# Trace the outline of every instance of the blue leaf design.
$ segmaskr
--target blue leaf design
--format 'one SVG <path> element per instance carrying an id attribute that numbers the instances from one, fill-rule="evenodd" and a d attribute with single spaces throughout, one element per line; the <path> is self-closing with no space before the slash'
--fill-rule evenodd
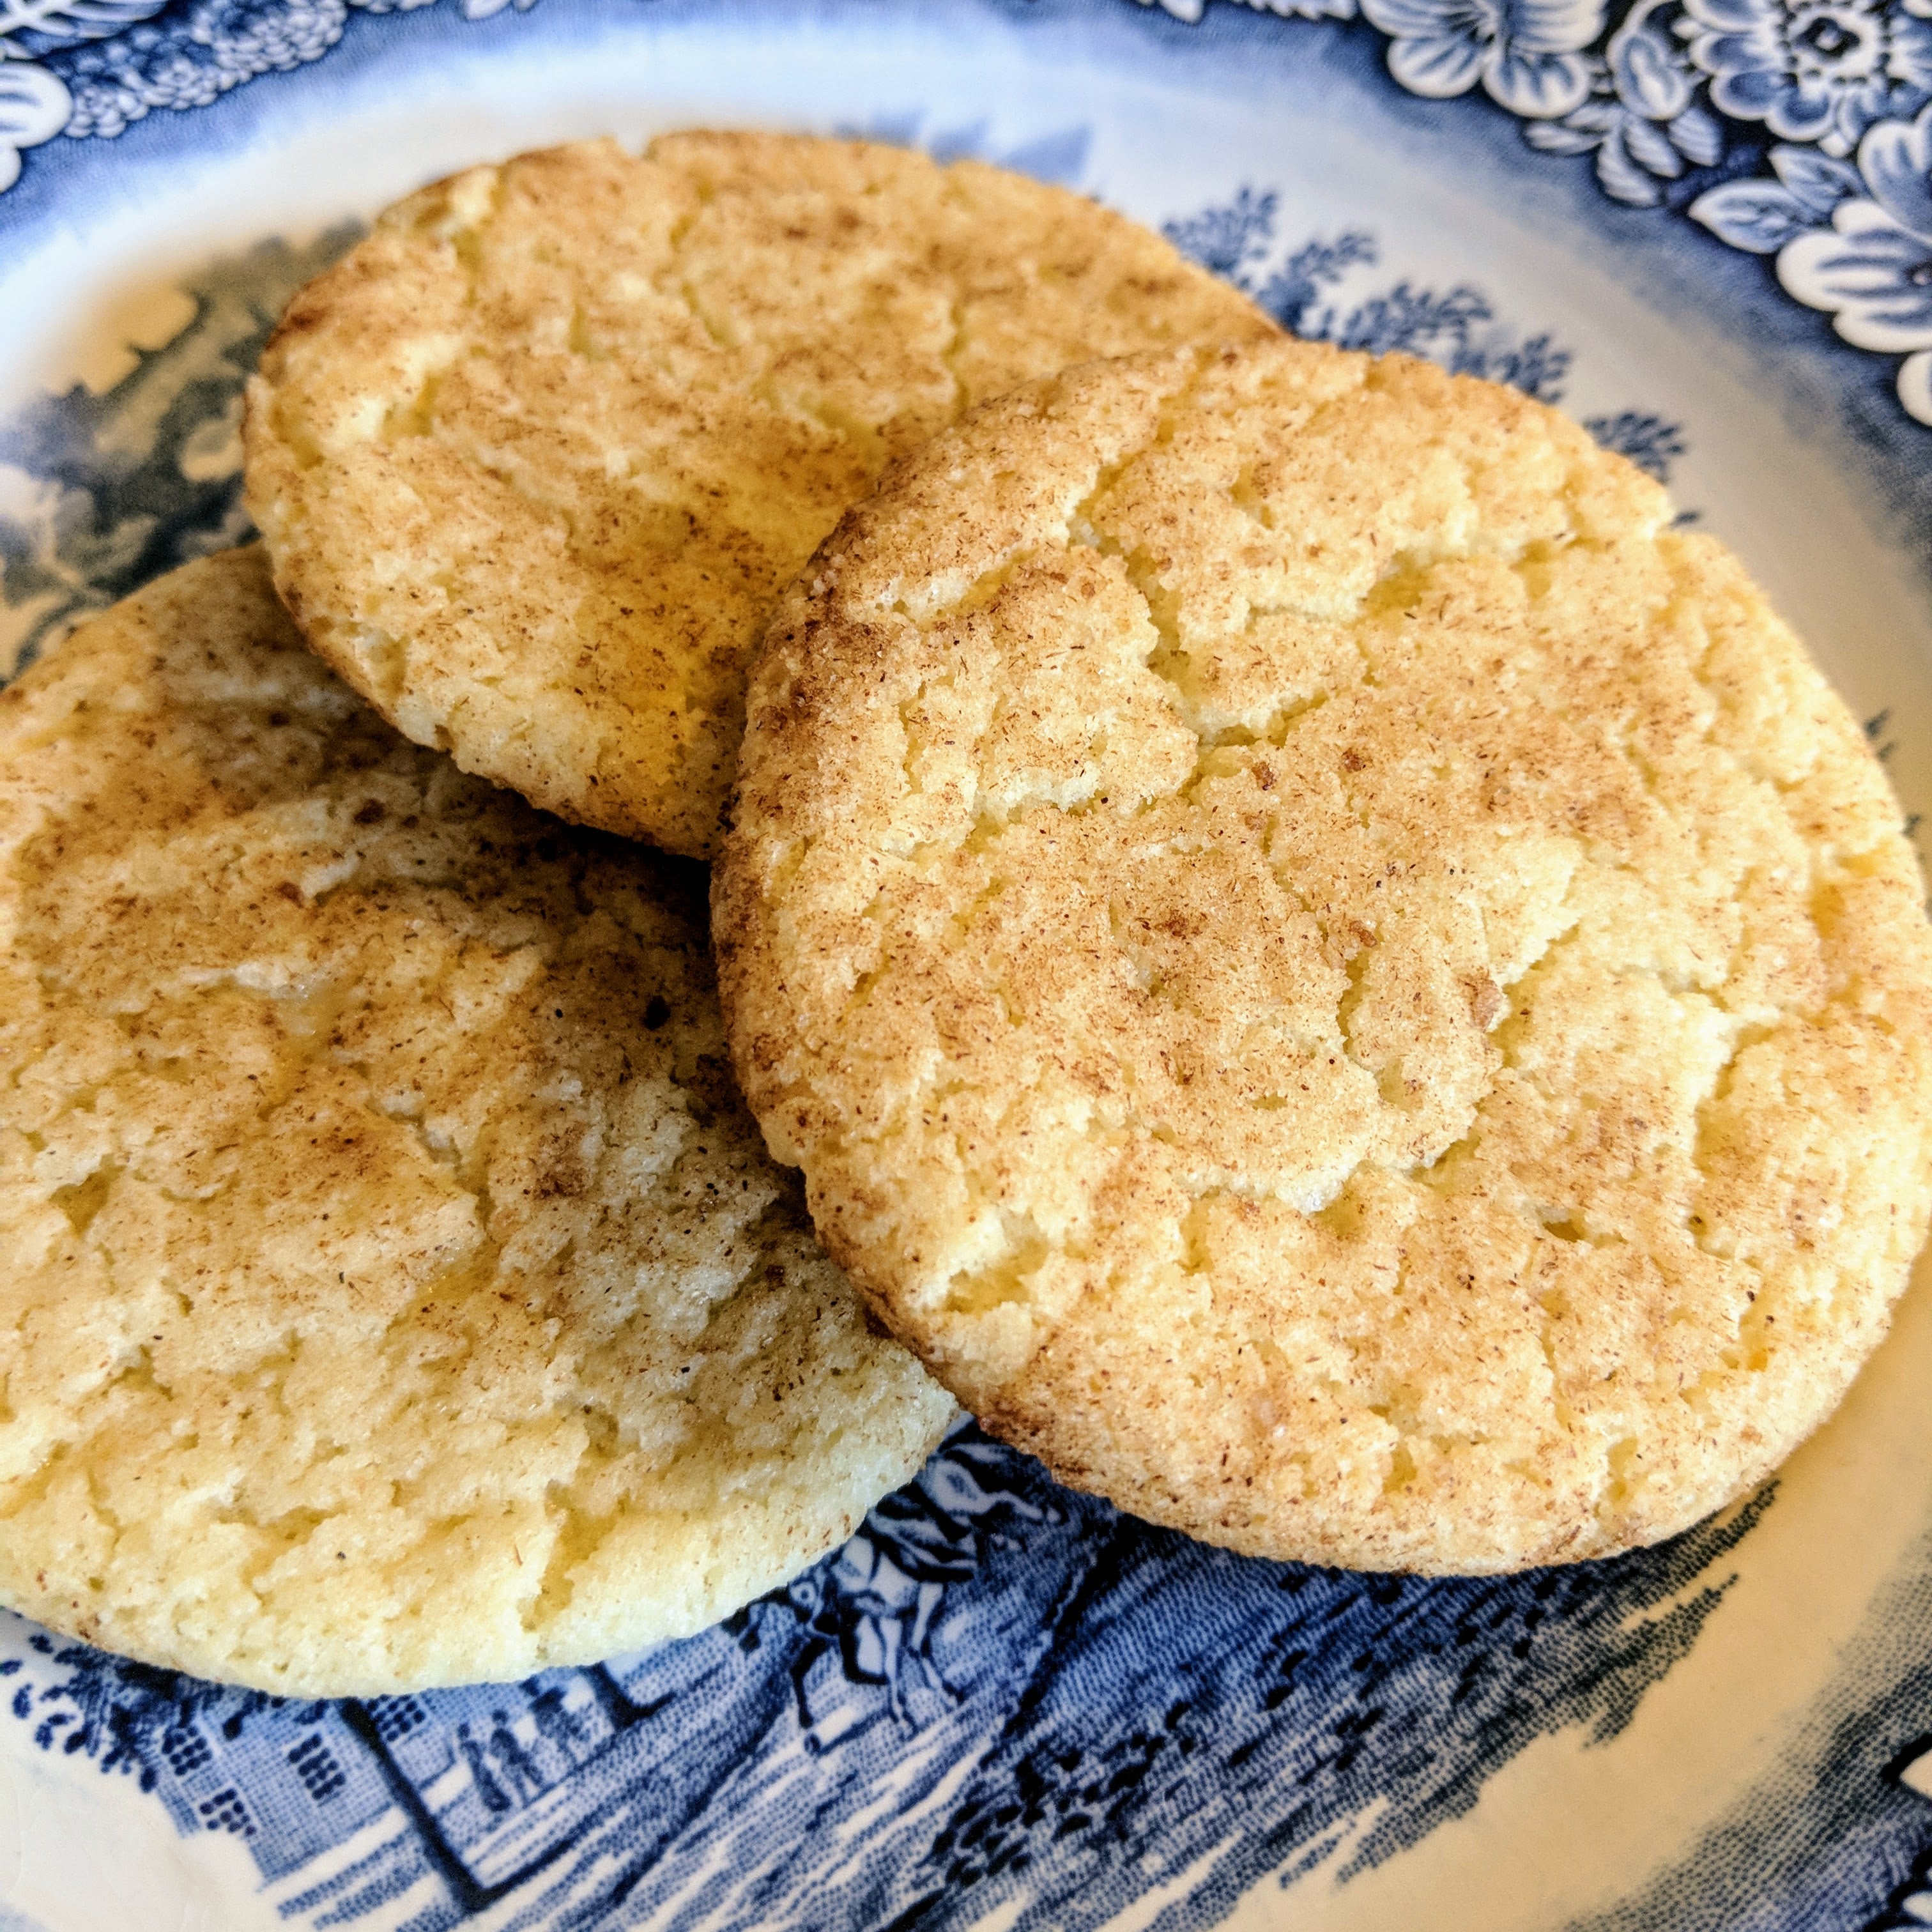
<path id="1" fill-rule="evenodd" d="M 0 0 L 0 44 L 21 54 L 38 56 L 86 41 L 109 38 L 158 13 L 167 0 Z"/>
<path id="2" fill-rule="evenodd" d="M 1405 280 L 1385 296 L 1374 298 L 1357 308 L 1330 338 L 1342 348 L 1382 354 L 1396 350 L 1447 362 L 1467 350 L 1473 326 L 1491 320 L 1493 311 L 1481 292 L 1467 285 L 1459 285 L 1444 293 L 1415 289 Z"/>
<path id="3" fill-rule="evenodd" d="M 1648 10 L 1640 10 L 1637 17 L 1646 24 L 1625 26 L 1613 36 L 1607 52 L 1610 68 L 1619 95 L 1634 112 L 1652 121 L 1665 121 L 1684 111 L 1689 104 L 1692 82 L 1681 56 L 1661 30 L 1648 22 Z"/>
<path id="4" fill-rule="evenodd" d="M 1614 198 L 1634 206 L 1654 206 L 1660 195 L 1653 177 L 1634 160 L 1625 142 L 1622 128 L 1606 137 L 1598 152 L 1597 174 L 1606 191 Z"/>
<path id="5" fill-rule="evenodd" d="M 1919 239 L 1932 242 L 1932 106 L 1928 106 L 1912 122 L 1886 120 L 1870 128 L 1861 145 L 1858 158 L 1863 179 L 1874 199 L 1896 223 Z"/>
<path id="6" fill-rule="evenodd" d="M 1670 123 L 1668 130 L 1672 141 L 1684 157 L 1700 166 L 1716 166 L 1724 154 L 1724 140 L 1722 127 L 1717 118 L 1700 105 L 1694 104 Z"/>
<path id="7" fill-rule="evenodd" d="M 1604 448 L 1620 454 L 1661 482 L 1668 482 L 1671 462 L 1686 452 L 1682 426 L 1650 413 L 1624 411 L 1616 415 L 1588 418 L 1582 426 Z"/>
<path id="8" fill-rule="evenodd" d="M 1469 373 L 1516 387 L 1536 399 L 1553 404 L 1560 400 L 1571 361 L 1570 351 L 1557 346 L 1547 332 L 1531 338 L 1514 348 L 1492 342 L 1487 348 L 1459 359 L 1453 366 L 1458 373 Z"/>
<path id="9" fill-rule="evenodd" d="M 1374 238 L 1360 231 L 1347 231 L 1332 243 L 1312 240 L 1296 251 L 1254 292 L 1258 304 L 1286 327 L 1298 333 L 1321 333 L 1314 326 L 1314 306 L 1323 291 L 1340 279 L 1351 266 L 1372 264 L 1378 257 Z"/>
<path id="10" fill-rule="evenodd" d="M 1523 119 L 1560 117 L 1581 105 L 1590 94 L 1594 76 L 1601 68 L 1572 52 L 1531 52 L 1520 40 L 1486 69 L 1483 77 L 1485 89 L 1497 103 Z"/>
<path id="11" fill-rule="evenodd" d="M 1828 218 L 1840 201 L 1862 192 L 1864 185 L 1858 170 L 1847 163 L 1828 157 L 1812 148 L 1779 145 L 1771 150 L 1770 160 L 1778 177 L 1796 200 L 1819 221 Z"/>
<path id="12" fill-rule="evenodd" d="M 1574 155 L 1592 152 L 1603 140 L 1603 130 L 1582 125 L 1580 112 L 1559 122 L 1533 122 L 1524 129 L 1524 137 L 1531 146 L 1545 152 Z"/>
<path id="13" fill-rule="evenodd" d="M 1264 251 L 1273 236 L 1279 196 L 1272 190 L 1258 195 L 1244 185 L 1231 204 L 1207 208 L 1191 218 L 1164 224 L 1162 233 L 1176 248 L 1215 274 L 1236 280 Z"/>
<path id="14" fill-rule="evenodd" d="M 1570 128 L 1588 130 L 1603 136 L 1613 131 L 1627 116 L 1627 111 L 1610 100 L 1598 99 L 1587 101 L 1565 118 L 1562 124 Z"/>
<path id="15" fill-rule="evenodd" d="M 1812 212 L 1790 190 L 1776 183 L 1754 179 L 1727 183 L 1706 192 L 1690 206 L 1690 214 L 1730 245 L 1744 251 L 1762 254 L 1775 253 L 1792 238 L 1816 224 Z"/>
<path id="16" fill-rule="evenodd" d="M 1682 172 L 1683 162 L 1665 132 L 1651 122 L 1633 116 L 1626 120 L 1622 131 L 1624 144 L 1632 158 L 1652 174 L 1668 179 L 1675 179 Z"/>

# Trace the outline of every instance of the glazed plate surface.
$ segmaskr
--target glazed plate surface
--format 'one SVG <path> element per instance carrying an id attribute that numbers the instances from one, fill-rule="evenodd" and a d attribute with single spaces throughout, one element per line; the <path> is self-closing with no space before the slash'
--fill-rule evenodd
<path id="1" fill-rule="evenodd" d="M 806 1578 L 696 1639 L 527 1683 L 340 1705 L 287 1704 L 138 1669 L 0 1618 L 0 1932 L 245 1927 L 960 1928 L 1465 1928 L 1491 1932 L 1904 1927 L 1932 1918 L 1932 1292 L 1922 1283 L 1840 1415 L 1756 1498 L 1662 1548 L 1605 1564 L 1478 1582 L 1378 1579 L 1242 1561 L 1119 1516 L 968 1429 Z M 178 560 L 239 539 L 239 389 L 281 304 L 388 200 L 441 172 L 562 138 L 712 123 L 856 132 L 989 158 L 1092 193 L 1157 226 L 1306 334 L 1430 356 L 1556 401 L 1671 484 L 1684 512 L 1738 548 L 1864 719 L 1911 811 L 1932 798 L 1932 0 L 968 0 L 726 5 L 695 0 L 0 0 L 0 672 Z"/>

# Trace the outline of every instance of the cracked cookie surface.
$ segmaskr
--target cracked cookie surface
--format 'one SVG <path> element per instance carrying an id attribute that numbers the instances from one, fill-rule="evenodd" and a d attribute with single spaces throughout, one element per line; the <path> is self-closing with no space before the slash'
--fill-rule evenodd
<path id="1" fill-rule="evenodd" d="M 1932 947 L 1898 806 L 1856 724 L 1725 549 L 1671 528 L 1662 490 L 1540 404 L 1414 362 L 1286 344 L 1093 365 L 988 405 L 853 512 L 786 596 L 752 676 L 740 794 L 712 892 L 722 992 L 740 1079 L 777 1157 L 802 1166 L 820 1234 L 890 1323 L 991 1427 L 1132 1511 L 1250 1552 L 1359 1567 L 1474 1572 L 1607 1553 L 1672 1534 L 1760 1479 L 1832 1408 L 1885 1326 L 1927 1228 L 1932 1090 Z"/>
<path id="2" fill-rule="evenodd" d="M 0 696 L 0 1600 L 53 1628 L 159 1664 L 302 1695 L 509 1679 L 699 1628 L 814 1558 L 917 1468 L 952 1406 L 905 1351 L 882 1337 L 813 1239 L 794 1179 L 772 1166 L 729 1077 L 697 868 L 560 824 L 398 736 L 301 646 L 252 550 L 191 565 L 88 624 Z"/>
<path id="3" fill-rule="evenodd" d="M 969 160 L 949 165 L 879 144 L 772 135 L 694 133 L 661 137 L 639 158 L 606 140 L 527 155 L 430 187 L 385 214 L 367 240 L 294 300 L 250 386 L 246 430 L 249 506 L 274 557 L 278 588 L 315 648 L 406 734 L 568 818 L 701 857 L 712 854 L 734 772 L 746 665 L 782 586 L 886 465 L 988 396 L 1094 356 L 1275 332 L 1259 310 L 1146 230 L 1076 195 Z"/>

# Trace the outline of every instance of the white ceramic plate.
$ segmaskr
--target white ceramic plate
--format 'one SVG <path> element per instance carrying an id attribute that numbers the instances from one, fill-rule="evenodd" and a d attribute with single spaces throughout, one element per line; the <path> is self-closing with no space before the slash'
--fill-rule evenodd
<path id="1" fill-rule="evenodd" d="M 1932 1924 L 1932 1294 L 1919 1292 L 1839 1417 L 1752 1503 L 1662 1549 L 1608 1564 L 1486 1582 L 1384 1580 L 1242 1562 L 1120 1518 L 969 1432 L 800 1584 L 688 1643 L 525 1684 L 342 1706 L 286 1706 L 124 1665 L 10 1622 L 0 1644 L 0 1932 L 236 1926 L 1047 1928 L 1806 1928 Z M 1684 505 L 1742 551 L 1870 726 L 1910 805 L 1932 785 L 1932 0 L 1276 0 L 1272 9 L 1117 0 L 733 5 L 663 0 L 445 0 L 394 8 L 303 0 L 0 0 L 0 661 L 190 554 L 237 537 L 238 388 L 280 303 L 381 204 L 435 172 L 563 136 L 712 122 L 858 130 L 986 155 L 1088 189 L 1170 232 L 1306 332 L 1430 354 L 1556 400 L 1671 482 Z"/>

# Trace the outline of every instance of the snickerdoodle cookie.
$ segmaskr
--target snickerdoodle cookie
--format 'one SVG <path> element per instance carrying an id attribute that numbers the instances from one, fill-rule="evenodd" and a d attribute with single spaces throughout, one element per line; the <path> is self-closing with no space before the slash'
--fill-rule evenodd
<path id="1" fill-rule="evenodd" d="M 918 1466 L 952 1406 L 905 1352 L 880 1336 L 813 1239 L 794 1185 L 771 1165 L 729 1080 L 695 868 L 559 824 L 400 738 L 301 646 L 254 550 L 191 565 L 88 623 L 0 697 L 0 1600 L 51 1626 L 162 1665 L 308 1696 L 506 1678 L 698 1628 L 815 1558 Z"/>
<path id="2" fill-rule="evenodd" d="M 568 818 L 703 857 L 714 851 L 734 770 L 746 664 L 783 585 L 888 464 L 991 394 L 1095 356 L 1274 332 L 1246 298 L 1186 261 L 1158 236 L 1078 196 L 970 160 L 949 165 L 884 145 L 777 135 L 694 133 L 662 137 L 637 158 L 608 140 L 566 147 L 468 172 L 412 195 L 381 218 L 370 238 L 294 301 L 249 390 L 248 501 L 272 555 L 278 587 L 314 646 L 406 734 Z"/>
<path id="3" fill-rule="evenodd" d="M 1287 343 L 1096 364 L 994 403 L 934 443 L 846 521 L 787 596 L 753 676 L 736 821 L 712 892 L 722 994 L 740 1078 L 777 1157 L 802 1165 L 820 1234 L 890 1322 L 993 1428 L 1131 1510 L 1246 1551 L 1354 1566 L 1475 1572 L 1610 1552 L 1676 1532 L 1760 1478 L 1829 1412 L 1881 1334 L 1925 1231 L 1932 1188 L 1932 943 L 1898 806 L 1857 726 L 1735 560 L 1718 542 L 1672 531 L 1663 491 L 1546 407 L 1414 362 Z"/>

